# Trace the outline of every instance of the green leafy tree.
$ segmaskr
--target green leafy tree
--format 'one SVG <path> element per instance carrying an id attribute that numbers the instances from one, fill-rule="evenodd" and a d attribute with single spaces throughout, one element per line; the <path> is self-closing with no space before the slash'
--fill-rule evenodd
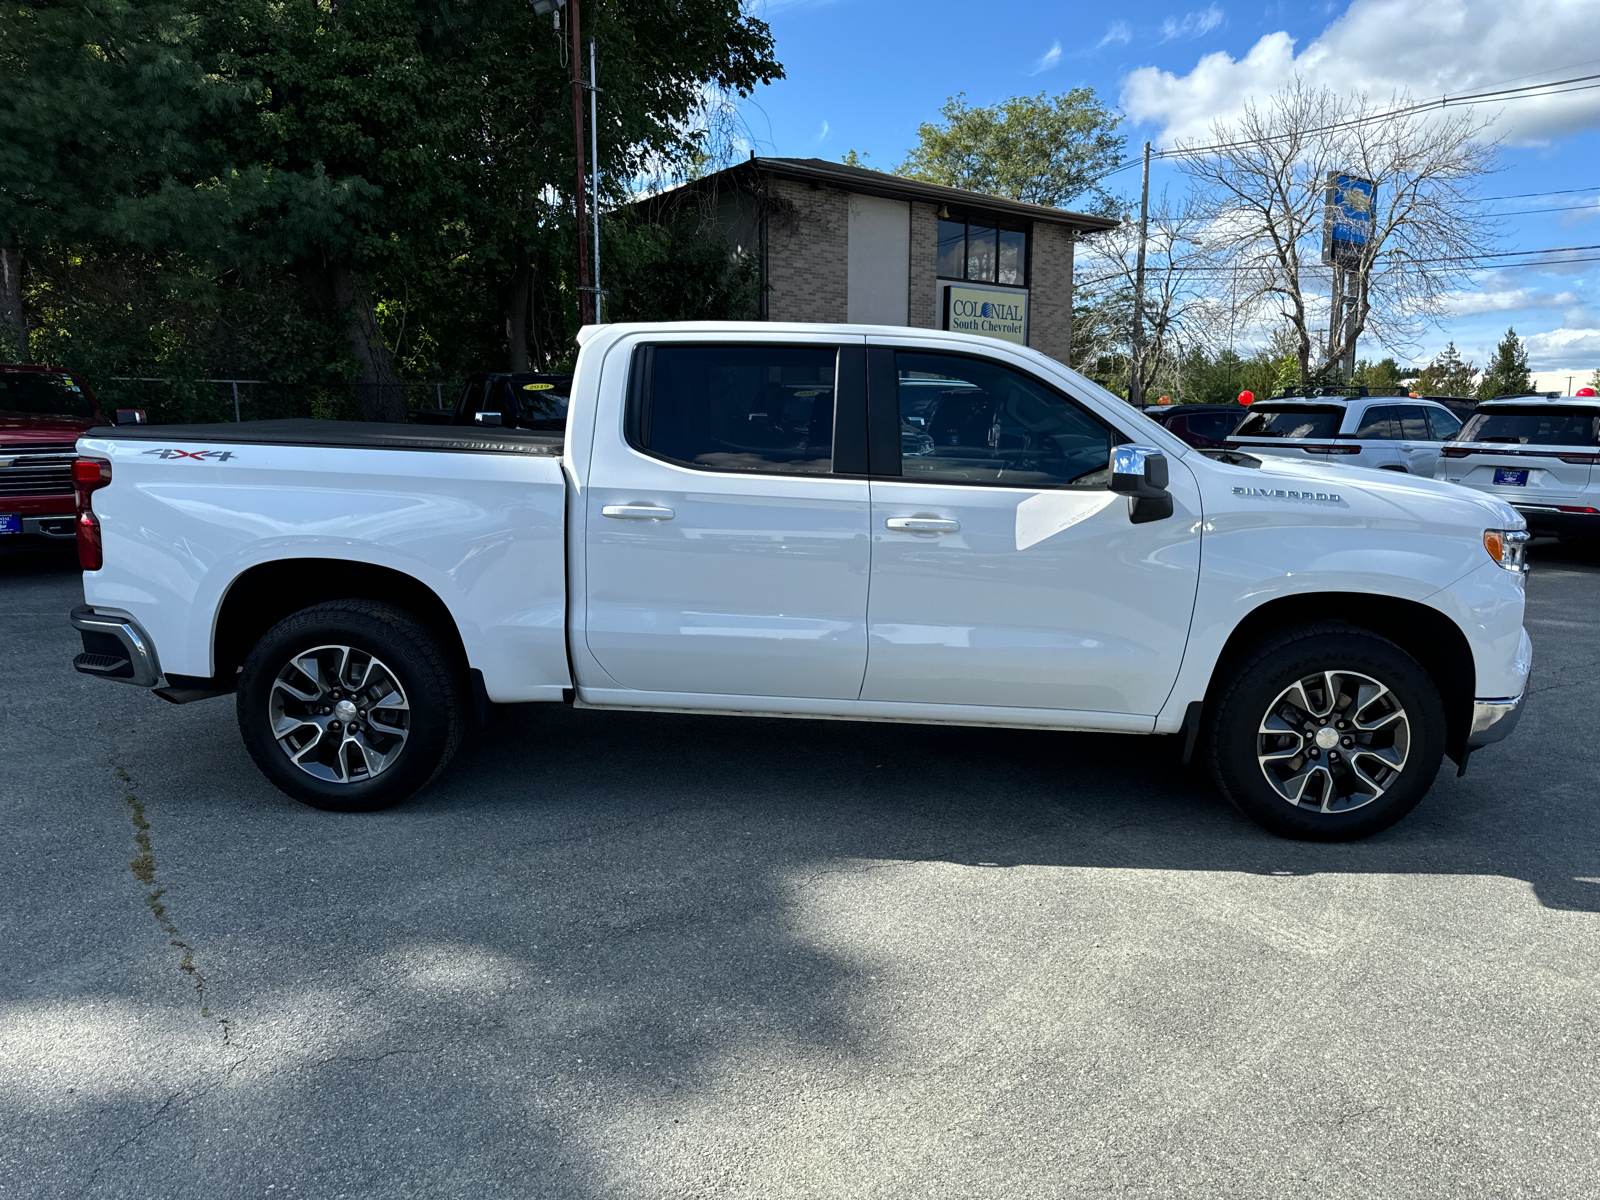
<path id="1" fill-rule="evenodd" d="M 859 152 L 851 147 L 840 159 L 842 164 L 866 169 L 866 160 L 871 156 L 868 152 Z"/>
<path id="2" fill-rule="evenodd" d="M 1532 390 L 1532 381 L 1526 348 L 1513 329 L 1508 329 L 1507 333 L 1497 346 L 1494 355 L 1487 365 L 1477 391 L 1478 399 L 1491 399 L 1497 396 L 1525 394 Z"/>
<path id="3" fill-rule="evenodd" d="M 989 106 L 968 106 L 963 93 L 948 99 L 941 110 L 941 122 L 919 124 L 918 143 L 896 170 L 902 176 L 1038 204 L 1060 207 L 1082 195 L 1095 210 L 1112 211 L 1117 202 L 1095 182 L 1121 159 L 1126 139 L 1116 131 L 1122 119 L 1102 104 L 1091 88 L 1079 87 L 1051 98 L 1044 91 L 1035 96 L 1017 96 Z"/>
<path id="4" fill-rule="evenodd" d="M 194 59 L 190 15 L 178 0 L 80 0 L 76 3 L 35 0 L 0 9 L 0 351 L 26 360 L 30 353 L 24 282 L 28 264 L 52 255 L 94 253 L 96 247 L 130 243 L 148 245 L 180 241 L 195 212 L 211 201 L 204 193 L 170 186 L 173 176 L 192 171 L 202 152 L 193 135 L 202 103 L 223 101 L 216 81 L 208 80 Z"/>
<path id="5" fill-rule="evenodd" d="M 1424 367 L 1418 378 L 1416 389 L 1419 394 L 1462 397 L 1476 396 L 1477 369 L 1473 363 L 1463 359 L 1452 341 L 1447 344 L 1446 349 Z"/>

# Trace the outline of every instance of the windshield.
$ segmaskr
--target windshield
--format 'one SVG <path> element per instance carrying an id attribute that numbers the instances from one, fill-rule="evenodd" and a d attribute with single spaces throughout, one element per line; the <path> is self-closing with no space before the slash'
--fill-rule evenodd
<path id="1" fill-rule="evenodd" d="M 1278 405 L 1269 406 L 1258 403 L 1250 408 L 1250 414 L 1234 433 L 1235 437 L 1312 438 L 1333 438 L 1337 433 L 1345 411 L 1342 406 Z"/>
<path id="2" fill-rule="evenodd" d="M 1462 442 L 1501 443 L 1518 445 L 1589 446 L 1600 444 L 1597 434 L 1597 415 L 1595 409 L 1578 406 L 1566 407 L 1547 405 L 1499 406 L 1477 411 L 1453 440 Z"/>
<path id="3" fill-rule="evenodd" d="M 73 379 L 58 375 L 12 372 L 0 372 L 0 414 L 60 416 L 92 419 L 95 414 L 88 398 Z"/>

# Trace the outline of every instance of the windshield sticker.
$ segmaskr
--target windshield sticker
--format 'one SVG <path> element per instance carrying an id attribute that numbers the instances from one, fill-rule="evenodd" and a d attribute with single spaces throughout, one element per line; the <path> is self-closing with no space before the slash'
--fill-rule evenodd
<path id="1" fill-rule="evenodd" d="M 523 390 L 528 391 L 542 391 L 553 390 L 555 385 L 548 383 L 530 383 L 523 385 Z"/>
<path id="2" fill-rule="evenodd" d="M 144 451 L 143 454 L 156 456 L 164 460 L 181 458 L 202 461 L 227 461 L 236 456 L 235 452 L 228 450 L 210 450 L 192 451 L 175 448 L 161 448 Z"/>

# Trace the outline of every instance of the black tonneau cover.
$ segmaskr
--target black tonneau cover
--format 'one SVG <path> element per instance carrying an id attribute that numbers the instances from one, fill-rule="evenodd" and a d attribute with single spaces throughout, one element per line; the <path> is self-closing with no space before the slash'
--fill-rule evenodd
<path id="1" fill-rule="evenodd" d="M 122 440 L 142 440 L 193 445 L 198 443 L 253 444 L 423 451 L 445 451 L 559 457 L 563 450 L 563 436 L 559 434 L 493 428 L 421 426 L 394 423 L 287 419 L 179 425 L 129 425 L 93 428 L 82 436 Z"/>

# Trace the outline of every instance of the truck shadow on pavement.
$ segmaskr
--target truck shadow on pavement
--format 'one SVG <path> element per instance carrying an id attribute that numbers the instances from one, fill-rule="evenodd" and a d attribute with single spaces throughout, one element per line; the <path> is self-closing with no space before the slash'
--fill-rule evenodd
<path id="1" fill-rule="evenodd" d="M 1547 911 L 1600 913 L 1593 751 L 1595 607 L 1532 608 L 1539 663 L 1529 711 L 1514 739 L 1477 755 L 1463 780 L 1448 765 L 1423 805 L 1390 832 L 1349 846 L 1289 843 L 1258 830 L 1155 738 L 519 707 L 471 739 L 436 785 L 395 810 L 368 816 L 315 813 L 265 785 L 239 744 L 226 699 L 180 708 L 68 674 L 38 701 L 39 732 L 7 773 L 74 780 L 73 806 L 44 790 L 13 813 L 55 857 L 39 856 L 13 879 L 17 956 L 0 991 L 0 1105 L 10 1139 L 31 1153 L 19 1195 L 260 1195 L 269 1182 L 291 1194 L 608 1196 L 866 1194 L 888 1179 L 917 1179 L 922 1194 L 1052 1194 L 1091 1186 L 1291 1195 L 1288 1176 L 1253 1186 L 1233 1174 L 1221 1129 L 1252 1127 L 1286 1171 L 1341 1158 L 1351 1145 L 1326 1115 L 1365 1105 L 1343 1081 L 1389 1070 L 1394 1041 L 1436 1010 L 1410 954 L 1456 967 L 1476 950 L 1429 940 L 1430 904 L 1516 908 L 1503 887 L 1468 897 L 1449 877 L 1522 880 Z M 1433 1182 L 1471 1179 L 1460 1145 L 1410 1116 L 1358 1143 L 1371 1162 L 1415 1160 L 1414 1146 L 1447 1147 L 1417 1166 Z M 1313 999 L 1354 1028 L 1335 1064 L 1270 1032 Z M 1542 558 L 1536 595 L 1582 599 L 1600 577 L 1592 558 L 1563 550 Z M 1330 888 L 1268 896 L 1266 876 L 1296 887 L 1333 875 L 1402 878 L 1405 894 Z M 33 676 L 71 652 L 70 631 L 50 618 L 16 662 Z M 1539 1062 L 1547 1027 L 1505 1022 L 1505 1054 Z M 137 796 L 151 854 L 138 881 L 124 791 Z M 1535 906 L 1526 903 L 1484 940 L 1510 954 Z M 1569 921 L 1538 931 L 1552 959 L 1591 928 Z M 1384 927 L 1387 951 L 1341 952 L 1364 919 Z M 1111 1130 L 1124 1148 L 1161 1143 L 1176 1165 L 1106 1152 Z M 1264 1081 L 1268 1065 L 1295 1088 L 1233 1087 L 1236 1062 Z M 1439 969 L 1469 999 L 1501 1003 L 1479 978 Z M 68 807 L 93 815 L 70 844 L 59 834 Z M 57 861 L 74 865 L 69 897 L 56 885 Z M 207 978 L 204 1012 L 183 961 Z M 155 888 L 173 936 L 146 911 Z M 1218 1106 L 1185 1118 L 1192 1094 Z M 1544 1072 L 1586 1069 L 1570 1055 Z"/>

